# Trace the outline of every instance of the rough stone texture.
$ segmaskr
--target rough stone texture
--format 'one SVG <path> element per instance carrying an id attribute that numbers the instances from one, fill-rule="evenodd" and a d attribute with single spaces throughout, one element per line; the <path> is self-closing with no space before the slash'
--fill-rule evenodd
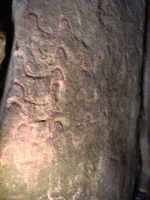
<path id="1" fill-rule="evenodd" d="M 138 161 L 137 156 L 136 126 L 139 114 L 140 100 L 139 94 L 143 51 L 143 31 L 145 4 L 143 0 L 100 0 L 50 0 L 14 0 L 13 9 L 15 28 L 15 37 L 5 92 L 1 107 L 0 185 L 0 200 L 128 200 L 132 198 Z"/>

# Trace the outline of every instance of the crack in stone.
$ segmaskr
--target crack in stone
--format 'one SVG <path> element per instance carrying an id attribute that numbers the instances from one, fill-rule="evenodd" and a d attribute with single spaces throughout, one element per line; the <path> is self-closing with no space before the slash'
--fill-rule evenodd
<path id="1" fill-rule="evenodd" d="M 139 73 L 140 77 L 139 88 L 140 102 L 139 113 L 137 121 L 137 149 L 138 147 L 139 168 L 137 174 L 135 186 L 134 197 L 134 199 L 139 200 L 144 200 L 149 199 L 146 197 L 150 195 L 140 191 L 141 189 L 141 178 L 143 171 L 142 171 L 144 163 L 145 158 L 146 154 L 145 156 L 142 151 L 141 141 L 142 137 L 145 137 L 145 141 L 146 139 L 148 144 L 148 139 L 144 132 L 146 129 L 147 124 L 145 120 L 146 110 L 145 103 L 146 95 L 145 88 L 147 83 L 146 82 L 145 77 L 147 70 L 145 69 L 149 66 L 147 66 L 148 52 L 148 39 L 149 29 L 148 31 L 149 16 L 148 18 L 149 12 L 148 14 L 150 3 L 149 5 L 149 0 L 145 0 L 145 18 L 143 30 L 143 50 L 141 71 Z"/>

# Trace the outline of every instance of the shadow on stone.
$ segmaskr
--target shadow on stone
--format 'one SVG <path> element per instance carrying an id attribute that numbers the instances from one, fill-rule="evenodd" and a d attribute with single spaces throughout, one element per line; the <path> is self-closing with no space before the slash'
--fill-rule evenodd
<path id="1" fill-rule="evenodd" d="M 0 101 L 2 98 L 5 86 L 5 82 L 7 74 L 10 58 L 12 46 L 14 34 L 14 27 L 12 19 L 12 0 L 7 0 L 3 2 L 3 3 L 0 7 L 0 32 L 1 32 L 5 35 L 6 39 L 5 56 L 4 60 L 3 61 L 0 66 Z"/>

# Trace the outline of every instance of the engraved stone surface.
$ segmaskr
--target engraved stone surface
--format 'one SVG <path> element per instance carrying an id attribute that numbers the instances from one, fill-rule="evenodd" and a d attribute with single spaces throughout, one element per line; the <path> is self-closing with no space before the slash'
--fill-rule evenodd
<path id="1" fill-rule="evenodd" d="M 75 0 L 21 0 L 13 0 L 13 12 L 15 28 L 15 35 L 8 76 L 7 85 L 4 93 L 1 125 L 0 166 L 0 200 L 122 200 L 131 199 L 134 190 L 135 176 L 137 168 L 136 124 L 139 112 L 140 101 L 138 97 L 139 93 L 139 74 L 142 63 L 142 52 L 144 13 L 144 1 L 123 1 L 105 0 L 99 1 Z"/>

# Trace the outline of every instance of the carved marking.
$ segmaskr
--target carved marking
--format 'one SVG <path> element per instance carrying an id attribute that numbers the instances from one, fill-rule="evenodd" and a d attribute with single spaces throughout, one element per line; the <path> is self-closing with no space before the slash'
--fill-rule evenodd
<path id="1" fill-rule="evenodd" d="M 63 124 L 59 121 L 55 121 L 54 124 L 54 130 L 59 133 L 63 133 L 64 129 Z"/>
<path id="2" fill-rule="evenodd" d="M 61 64 L 65 64 L 65 63 L 67 60 L 67 54 L 64 48 L 65 47 L 58 47 L 56 50 L 56 59 L 58 59 L 60 63 Z"/>
<path id="3" fill-rule="evenodd" d="M 58 98 L 59 94 L 58 95 L 59 91 L 59 83 L 53 83 L 51 87 L 51 94 L 55 102 L 58 102 Z"/>
<path id="4" fill-rule="evenodd" d="M 32 21 L 34 20 L 35 23 L 33 24 L 36 24 L 36 27 L 39 31 L 41 33 L 45 36 L 49 36 L 48 37 L 52 38 L 53 31 L 51 27 L 49 27 L 50 32 L 45 31 L 40 25 L 39 20 L 39 16 L 35 13 L 33 12 L 34 11 L 30 12 L 26 14 L 27 16 L 26 17 L 30 18 L 28 17 L 32 18 Z M 29 20 L 30 21 L 31 23 L 31 20 Z"/>
<path id="5" fill-rule="evenodd" d="M 36 145 L 44 143 L 46 143 L 46 142 L 50 135 L 48 124 L 48 120 L 46 121 L 31 122 L 33 121 L 26 122 L 28 121 L 20 123 L 21 124 L 17 126 L 16 140 L 17 138 L 20 141 L 27 142 L 31 144 Z"/>
<path id="6" fill-rule="evenodd" d="M 14 85 L 15 85 L 19 87 L 20 87 L 20 88 L 22 92 L 23 97 L 25 93 L 25 88 L 23 84 L 17 79 L 14 80 Z"/>
<path id="7" fill-rule="evenodd" d="M 55 69 L 57 65 L 56 64 L 55 54 L 53 51 L 54 46 L 53 45 L 50 49 L 49 45 L 49 41 L 44 39 L 42 40 L 42 44 L 40 37 L 37 41 L 33 41 L 36 39 L 29 41 L 29 44 L 30 48 L 27 48 L 27 55 L 29 62 L 28 60 L 26 64 L 24 64 L 24 69 L 25 73 L 27 76 L 36 77 L 43 77 L 50 76 L 51 72 L 51 71 Z"/>
<path id="8" fill-rule="evenodd" d="M 42 65 L 42 68 L 39 64 L 31 63 L 31 62 L 29 63 L 28 61 L 27 65 L 24 65 L 24 70 L 25 74 L 27 77 L 36 78 L 41 78 L 50 77 L 53 73 L 54 75 L 55 71 L 59 71 L 59 72 L 61 71 L 61 67 L 58 65 L 54 65 L 50 66 L 46 65 Z"/>
<path id="9" fill-rule="evenodd" d="M 58 30 L 61 31 L 67 30 L 71 30 L 71 26 L 69 21 L 65 16 L 61 15 L 59 21 Z"/>
<path id="10" fill-rule="evenodd" d="M 33 61 L 34 59 L 35 64 L 41 64 L 54 65 L 56 63 L 54 51 L 53 49 L 55 48 L 55 44 L 54 44 L 50 46 L 49 44 L 49 40 L 47 40 L 43 38 L 43 41 L 41 38 L 37 38 L 36 41 L 32 39 L 29 45 L 30 45 L 30 50 L 29 48 L 30 53 L 29 57 L 30 56 Z M 38 41 L 39 40 L 41 41 Z"/>
<path id="11" fill-rule="evenodd" d="M 47 105 L 51 106 L 51 101 L 52 103 L 51 96 L 52 95 L 46 95 L 43 97 L 44 96 L 40 97 L 33 97 L 28 95 L 28 97 L 27 95 L 24 99 L 26 103 L 27 102 L 31 104 L 38 105 Z"/>
<path id="12" fill-rule="evenodd" d="M 6 109 L 7 108 L 8 109 L 14 104 L 15 104 L 20 108 L 22 113 L 25 115 L 27 115 L 26 109 L 23 103 L 21 103 L 21 101 L 18 97 L 14 96 L 10 97 L 7 99 Z"/>
<path id="13" fill-rule="evenodd" d="M 55 102 L 57 103 L 60 99 L 62 94 L 63 91 L 64 93 L 65 89 L 64 81 L 60 81 L 62 80 L 52 83 L 51 88 L 51 94 L 54 101 Z"/>
<path id="14" fill-rule="evenodd" d="M 47 67 L 47 65 L 41 72 L 41 69 L 40 70 L 36 69 L 35 68 L 33 72 L 33 66 L 39 66 L 38 68 L 40 68 L 40 67 L 41 66 L 37 65 L 33 63 L 34 64 L 29 63 L 31 64 L 28 63 L 27 65 L 24 65 L 24 69 L 26 76 L 33 78 L 41 78 L 50 76 L 50 75 L 53 70 L 53 69 Z"/>
<path id="15" fill-rule="evenodd" d="M 39 105 L 44 105 L 48 104 L 51 108 L 52 99 L 50 93 L 49 84 L 50 86 L 50 79 L 48 78 L 44 78 L 46 79 L 31 79 L 26 82 L 26 88 L 25 93 L 24 100 L 29 103 Z"/>

